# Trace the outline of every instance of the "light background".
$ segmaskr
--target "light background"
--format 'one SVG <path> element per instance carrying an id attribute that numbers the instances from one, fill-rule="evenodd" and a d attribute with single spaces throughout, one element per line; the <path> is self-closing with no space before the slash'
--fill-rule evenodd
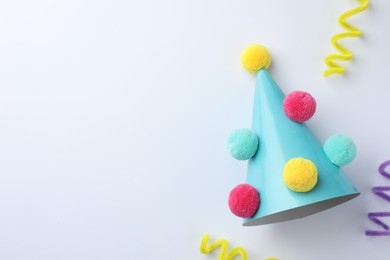
<path id="1" fill-rule="evenodd" d="M 206 260 L 217 259 L 219 254 L 201 255 L 198 248 L 203 234 L 209 233 L 212 239 L 227 238 L 233 246 L 242 245 L 247 249 L 249 260 L 275 256 L 280 260 L 371 259 L 388 259 L 389 237 L 374 238 L 363 235 L 366 229 L 377 229 L 365 216 L 371 211 L 390 211 L 390 204 L 370 192 L 371 186 L 390 185 L 390 181 L 379 175 L 377 171 L 379 164 L 390 158 L 389 80 L 390 38 L 388 32 L 390 1 L 372 1 L 369 11 L 348 20 L 365 32 L 364 38 L 342 41 L 355 54 L 353 62 L 345 63 L 348 75 L 322 78 L 324 56 L 334 51 L 329 41 L 333 34 L 342 31 L 336 19 L 343 12 L 356 6 L 358 1 L 256 0 L 196 0 L 137 1 L 111 0 L 14 0 L 0 2 L 0 260 L 70 260 L 187 259 Z M 257 42 L 266 45 L 272 54 L 273 64 L 269 71 L 285 92 L 299 89 L 310 92 L 318 101 L 317 113 L 308 125 L 322 142 L 332 134 L 341 133 L 353 137 L 359 147 L 356 161 L 343 169 L 363 194 L 357 199 L 319 214 L 295 221 L 259 227 L 241 227 L 241 220 L 231 214 L 226 203 L 229 190 L 246 179 L 246 163 L 233 160 L 226 151 L 226 138 L 235 128 L 250 127 L 255 79 L 241 68 L 239 57 L 245 46 Z"/>

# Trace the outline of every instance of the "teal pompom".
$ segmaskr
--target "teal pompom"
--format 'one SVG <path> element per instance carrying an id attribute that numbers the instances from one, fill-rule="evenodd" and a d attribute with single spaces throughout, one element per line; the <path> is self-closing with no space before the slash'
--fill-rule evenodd
<path id="1" fill-rule="evenodd" d="M 246 160 L 254 156 L 258 149 L 259 143 L 258 137 L 254 132 L 249 129 L 239 129 L 231 133 L 228 139 L 228 148 L 229 152 L 235 159 L 242 160 Z"/>
<path id="2" fill-rule="evenodd" d="M 354 142 L 351 138 L 341 135 L 334 135 L 327 139 L 324 145 L 324 150 L 327 156 L 331 162 L 337 166 L 341 167 L 346 165 L 353 161 L 356 156 L 356 147 Z"/>

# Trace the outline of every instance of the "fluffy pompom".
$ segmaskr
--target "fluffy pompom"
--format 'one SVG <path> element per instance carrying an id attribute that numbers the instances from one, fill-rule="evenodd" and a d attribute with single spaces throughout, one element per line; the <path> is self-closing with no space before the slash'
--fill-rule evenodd
<path id="1" fill-rule="evenodd" d="M 356 146 L 354 142 L 351 138 L 341 135 L 334 135 L 327 139 L 324 145 L 324 150 L 327 156 L 332 163 L 340 167 L 344 166 L 348 164 L 353 161 L 356 156 Z"/>
<path id="2" fill-rule="evenodd" d="M 310 119 L 314 114 L 316 110 L 316 102 L 314 98 L 308 93 L 303 91 L 294 91 L 287 95 L 285 99 L 283 104 L 285 113 L 287 117 L 294 121 L 299 122 L 304 122 Z"/>
<path id="3" fill-rule="evenodd" d="M 315 165 L 312 161 L 301 158 L 295 158 L 288 161 L 285 166 L 283 172 L 283 180 L 287 187 L 292 190 L 298 192 L 307 192 L 314 188 L 317 183 L 317 177 L 318 173 Z"/>
<path id="4" fill-rule="evenodd" d="M 264 46 L 256 44 L 252 44 L 245 49 L 241 56 L 241 62 L 244 68 L 248 71 L 252 73 L 255 73 L 263 68 L 267 69 L 270 66 L 271 62 L 271 57 L 268 51 Z"/>
<path id="5" fill-rule="evenodd" d="M 240 129 L 232 132 L 228 139 L 228 148 L 229 152 L 235 159 L 242 160 L 246 160 L 254 156 L 258 149 L 259 143 L 258 137 L 254 132 L 249 129 Z"/>
<path id="6" fill-rule="evenodd" d="M 248 218 L 253 216 L 257 211 L 259 207 L 260 203 L 260 197 L 258 191 L 252 186 L 248 184 L 240 184 L 233 188 L 230 193 L 228 201 L 229 207 L 232 213 L 239 217 L 244 218 Z"/>

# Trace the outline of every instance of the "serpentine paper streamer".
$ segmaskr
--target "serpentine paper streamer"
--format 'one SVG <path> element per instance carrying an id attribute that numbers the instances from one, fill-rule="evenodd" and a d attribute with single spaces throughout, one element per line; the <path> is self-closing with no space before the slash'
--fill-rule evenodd
<path id="1" fill-rule="evenodd" d="M 346 22 L 345 20 L 367 9 L 369 4 L 368 0 L 358 0 L 361 4 L 361 5 L 344 13 L 339 17 L 338 21 L 341 26 L 347 31 L 340 33 L 332 37 L 331 42 L 334 47 L 341 53 L 337 54 L 330 54 L 325 58 L 325 62 L 330 69 L 325 70 L 323 76 L 327 77 L 333 74 L 345 74 L 345 68 L 338 64 L 334 61 L 351 61 L 353 56 L 351 52 L 341 45 L 338 41 L 342 39 L 347 38 L 361 37 L 363 33 L 360 30 Z"/>

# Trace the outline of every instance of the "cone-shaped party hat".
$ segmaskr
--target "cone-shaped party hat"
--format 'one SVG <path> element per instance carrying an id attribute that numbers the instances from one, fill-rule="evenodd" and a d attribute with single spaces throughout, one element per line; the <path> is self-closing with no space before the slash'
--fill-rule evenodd
<path id="1" fill-rule="evenodd" d="M 229 142 L 229 148 L 233 156 L 239 154 L 240 156 L 252 146 L 252 153 L 244 158 L 235 157 L 239 159 L 249 159 L 247 180 L 247 184 L 242 184 L 233 189 L 229 197 L 229 205 L 233 213 L 244 218 L 244 226 L 249 226 L 275 223 L 304 217 L 327 209 L 347 201 L 359 195 L 359 193 L 340 168 L 340 158 L 351 161 L 355 154 L 355 147 L 352 141 L 343 136 L 329 140 L 328 149 L 324 149 L 322 145 L 303 122 L 312 116 L 315 110 L 315 102 L 309 94 L 304 92 L 297 92 L 286 97 L 266 70 L 270 63 L 270 59 L 260 59 L 263 64 L 269 64 L 257 70 L 252 127 L 252 130 L 242 131 L 231 136 Z M 306 105 L 312 109 L 304 110 Z"/>

